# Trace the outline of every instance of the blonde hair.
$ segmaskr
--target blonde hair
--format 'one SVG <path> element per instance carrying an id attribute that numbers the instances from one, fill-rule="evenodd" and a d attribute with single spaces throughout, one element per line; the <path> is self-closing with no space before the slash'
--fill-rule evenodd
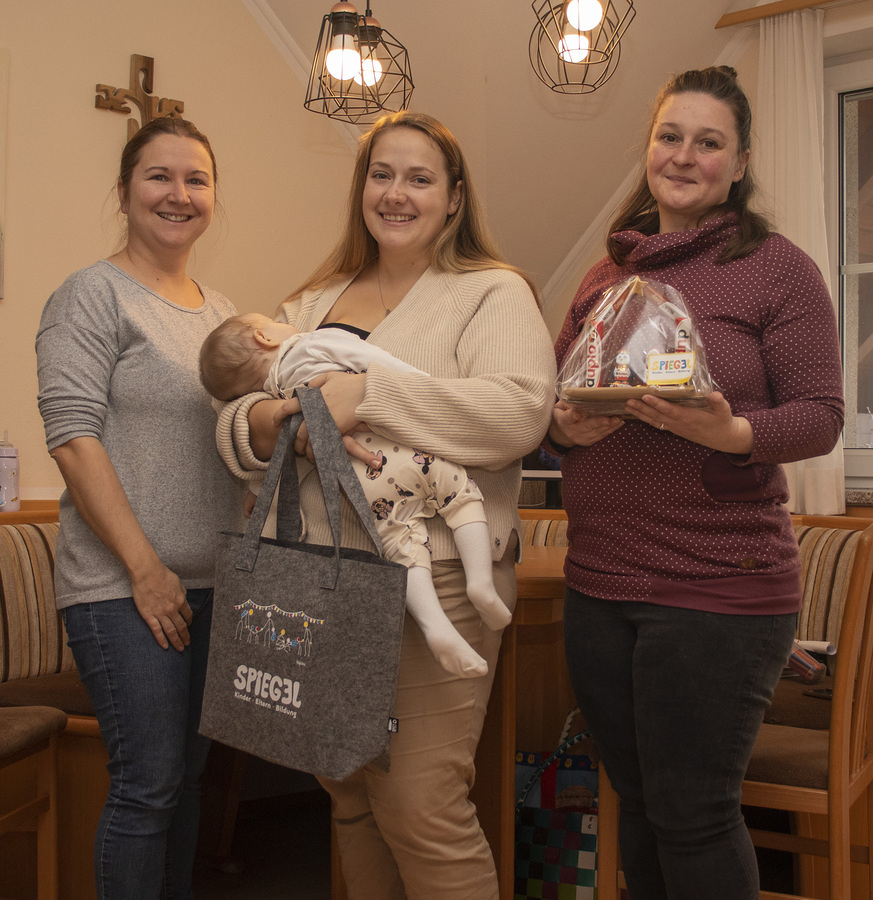
<path id="1" fill-rule="evenodd" d="M 397 128 L 416 129 L 432 140 L 441 152 L 446 164 L 450 191 L 459 188 L 460 201 L 457 211 L 448 217 L 445 225 L 432 246 L 430 263 L 437 271 L 457 274 L 499 268 L 517 273 L 527 282 L 536 297 L 536 287 L 523 272 L 505 261 L 499 251 L 486 223 L 464 156 L 454 135 L 440 122 L 427 114 L 407 111 L 401 111 L 383 116 L 360 139 L 349 197 L 343 234 L 334 249 L 303 284 L 286 299 L 294 300 L 307 291 L 323 287 L 339 276 L 359 271 L 379 256 L 378 244 L 367 229 L 363 214 L 363 197 L 373 145 L 382 134 Z"/>
<path id="2" fill-rule="evenodd" d="M 234 316 L 226 320 L 212 331 L 202 344 L 199 357 L 201 382 L 209 394 L 221 401 L 228 401 L 263 388 L 264 380 L 262 362 L 266 351 L 254 339 L 256 325 L 246 321 L 244 316 Z"/>

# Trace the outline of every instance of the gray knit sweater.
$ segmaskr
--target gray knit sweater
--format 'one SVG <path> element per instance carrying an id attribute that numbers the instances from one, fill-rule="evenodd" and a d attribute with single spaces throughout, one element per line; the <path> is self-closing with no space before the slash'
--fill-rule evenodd
<path id="1" fill-rule="evenodd" d="M 81 435 L 100 439 L 117 471 L 137 519 L 161 560 L 189 588 L 207 587 L 213 584 L 216 532 L 239 524 L 242 488 L 220 461 L 214 445 L 215 413 L 199 381 L 198 354 L 203 338 L 235 310 L 224 296 L 201 286 L 205 302 L 198 310 L 177 306 L 151 291 L 105 259 L 70 276 L 50 298 L 44 310 L 36 340 L 39 382 L 39 408 L 44 420 L 49 451 Z M 56 592 L 58 608 L 131 595 L 127 572 L 78 515 L 66 491 L 60 502 L 61 525 L 56 555 Z"/>

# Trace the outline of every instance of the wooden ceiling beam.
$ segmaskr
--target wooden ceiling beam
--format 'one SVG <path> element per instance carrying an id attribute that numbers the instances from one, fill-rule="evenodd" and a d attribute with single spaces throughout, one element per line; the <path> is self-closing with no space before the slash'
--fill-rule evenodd
<path id="1" fill-rule="evenodd" d="M 759 6 L 726 14 L 721 17 L 715 27 L 720 28 L 749 23 L 757 20 L 812 7 L 822 7 L 835 2 L 844 2 L 844 0 L 778 0 Z"/>

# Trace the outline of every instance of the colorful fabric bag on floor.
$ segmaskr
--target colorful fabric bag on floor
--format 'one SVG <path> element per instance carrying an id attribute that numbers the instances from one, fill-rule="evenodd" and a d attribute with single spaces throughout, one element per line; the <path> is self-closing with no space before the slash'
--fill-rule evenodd
<path id="1" fill-rule="evenodd" d="M 597 795 L 597 761 L 590 755 L 568 751 L 591 738 L 585 730 L 569 737 L 572 722 L 578 711 L 574 710 L 567 718 L 558 748 L 552 753 L 519 751 L 516 757 L 515 900 L 596 900 Z"/>

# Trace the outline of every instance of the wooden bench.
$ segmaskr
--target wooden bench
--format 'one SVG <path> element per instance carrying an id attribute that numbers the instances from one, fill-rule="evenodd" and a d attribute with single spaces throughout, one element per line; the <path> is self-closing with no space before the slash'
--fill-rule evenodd
<path id="1" fill-rule="evenodd" d="M 61 839 L 58 854 L 60 900 L 76 900 L 95 895 L 93 868 L 93 841 L 99 816 L 108 791 L 107 754 L 89 698 L 75 668 L 60 615 L 55 609 L 53 576 L 55 547 L 58 531 L 56 508 L 3 514 L 0 528 L 0 707 L 55 707 L 67 714 L 67 726 L 58 738 L 58 820 Z M 0 871 L 12 872 L 19 867 L 17 844 L 0 845 Z M 13 859 L 4 858 L 4 846 Z"/>

